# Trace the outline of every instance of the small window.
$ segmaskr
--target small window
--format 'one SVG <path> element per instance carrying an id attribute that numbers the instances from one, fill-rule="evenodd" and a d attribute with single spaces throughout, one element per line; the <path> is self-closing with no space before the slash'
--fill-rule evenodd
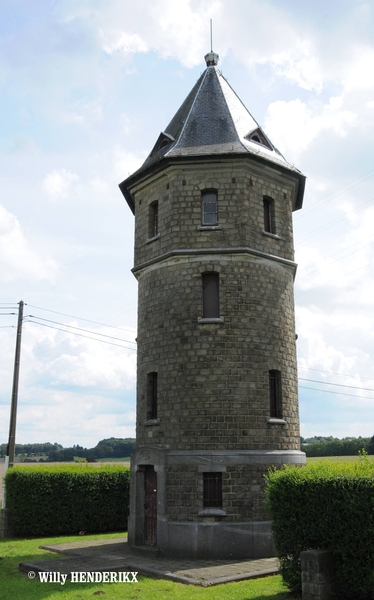
<path id="1" fill-rule="evenodd" d="M 210 272 L 202 274 L 203 302 L 203 318 L 219 318 L 220 314 L 219 291 L 219 274 L 214 272 Z"/>
<path id="2" fill-rule="evenodd" d="M 218 224 L 218 205 L 217 192 L 213 190 L 202 192 L 202 225 L 213 226 Z"/>
<path id="3" fill-rule="evenodd" d="M 152 238 L 158 235 L 158 202 L 156 201 L 149 205 L 149 238 Z"/>
<path id="4" fill-rule="evenodd" d="M 275 234 L 274 211 L 274 202 L 272 198 L 265 196 L 263 198 L 264 226 L 264 231 L 270 233 Z"/>
<path id="5" fill-rule="evenodd" d="M 204 472 L 203 475 L 203 508 L 222 508 L 222 472 Z"/>
<path id="6" fill-rule="evenodd" d="M 157 399 L 158 391 L 157 393 L 158 381 L 158 372 L 150 372 L 147 376 L 147 420 L 157 419 Z"/>
<path id="7" fill-rule="evenodd" d="M 269 370 L 269 383 L 270 405 L 270 417 L 275 418 L 282 418 L 281 383 L 281 372 L 277 370 Z"/>

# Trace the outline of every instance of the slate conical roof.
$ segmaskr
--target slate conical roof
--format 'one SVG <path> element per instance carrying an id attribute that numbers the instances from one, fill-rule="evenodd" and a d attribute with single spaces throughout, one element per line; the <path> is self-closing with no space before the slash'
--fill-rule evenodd
<path id="1" fill-rule="evenodd" d="M 294 166 L 290 164 L 274 146 L 241 101 L 217 67 L 218 55 L 211 53 L 205 57 L 208 65 L 183 103 L 164 131 L 159 136 L 151 152 L 140 169 L 119 185 L 132 210 L 133 204 L 127 186 L 145 172 L 168 159 L 185 159 L 196 157 L 239 155 L 250 155 L 261 162 L 271 163 L 295 175 L 299 182 L 295 208 L 301 208 L 305 181 L 305 177 Z"/>

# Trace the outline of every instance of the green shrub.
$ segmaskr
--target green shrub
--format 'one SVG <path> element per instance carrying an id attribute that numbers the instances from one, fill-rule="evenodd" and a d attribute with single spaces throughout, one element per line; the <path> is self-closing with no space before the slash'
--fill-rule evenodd
<path id="1" fill-rule="evenodd" d="M 363 600 L 374 599 L 374 463 L 363 455 L 358 462 L 334 463 L 326 461 L 308 464 L 304 468 L 286 467 L 281 470 L 269 472 L 267 479 L 267 505 L 273 521 L 273 530 L 274 540 L 280 560 L 281 573 L 286 584 L 295 591 L 301 591 L 300 552 L 309 549 L 327 548 L 333 552 L 335 558 L 337 583 L 339 587 L 339 598 L 351 598 Z"/>
<path id="2" fill-rule="evenodd" d="M 121 465 L 103 465 L 99 467 L 84 465 L 63 465 L 59 466 L 18 467 L 10 468 L 5 476 L 7 505 L 11 512 L 11 523 L 16 536 L 50 536 L 76 534 L 82 531 L 89 533 L 97 533 L 126 530 L 129 507 L 129 469 Z"/>

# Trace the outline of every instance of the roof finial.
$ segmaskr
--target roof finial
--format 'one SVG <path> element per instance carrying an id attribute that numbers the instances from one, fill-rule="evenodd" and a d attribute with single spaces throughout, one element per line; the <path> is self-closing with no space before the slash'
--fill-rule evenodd
<path id="1" fill-rule="evenodd" d="M 210 33 L 211 49 L 210 53 L 206 54 L 204 58 L 205 58 L 206 63 L 207 67 L 211 66 L 215 66 L 218 64 L 219 56 L 219 55 L 213 52 L 212 31 L 212 19 L 210 19 Z"/>

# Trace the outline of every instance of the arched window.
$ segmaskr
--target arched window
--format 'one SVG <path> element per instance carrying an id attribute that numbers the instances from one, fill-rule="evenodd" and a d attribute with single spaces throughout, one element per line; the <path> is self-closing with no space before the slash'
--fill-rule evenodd
<path id="1" fill-rule="evenodd" d="M 202 192 L 202 225 L 213 226 L 218 224 L 218 198 L 216 190 L 206 190 Z"/>
<path id="2" fill-rule="evenodd" d="M 219 274 L 215 272 L 208 272 L 203 274 L 202 275 L 203 306 L 203 318 L 220 318 L 219 293 Z"/>

